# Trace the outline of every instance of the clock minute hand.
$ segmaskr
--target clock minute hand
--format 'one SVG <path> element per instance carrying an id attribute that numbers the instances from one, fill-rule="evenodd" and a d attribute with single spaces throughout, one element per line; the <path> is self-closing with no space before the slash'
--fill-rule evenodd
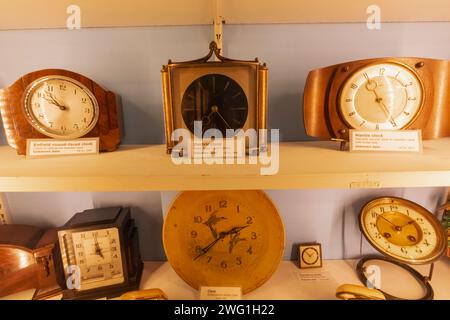
<path id="1" fill-rule="evenodd" d="M 219 111 L 214 112 L 219 116 L 226 126 L 230 129 L 232 129 L 232 128 L 220 113 Z"/>
<path id="2" fill-rule="evenodd" d="M 60 104 L 54 97 L 51 93 L 46 91 L 47 96 L 51 97 L 49 98 L 45 97 L 43 98 L 52 104 L 60 108 L 61 111 L 67 110 L 67 107 L 63 105 Z"/>

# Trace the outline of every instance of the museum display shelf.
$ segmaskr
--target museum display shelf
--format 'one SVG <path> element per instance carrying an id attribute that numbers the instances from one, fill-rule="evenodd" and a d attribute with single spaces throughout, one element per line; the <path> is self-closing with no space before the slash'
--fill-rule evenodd
<path id="1" fill-rule="evenodd" d="M 301 142 L 281 143 L 279 150 L 279 171 L 273 175 L 263 175 L 260 169 L 269 167 L 258 162 L 255 166 L 246 159 L 246 164 L 211 165 L 205 164 L 177 165 L 173 163 L 170 156 L 165 153 L 165 145 L 124 145 L 114 152 L 90 156 L 61 157 L 32 159 L 16 155 L 15 150 L 7 146 L 0 147 L 0 192 L 107 191 L 153 191 L 186 190 L 315 189 L 383 188 L 398 187 L 435 187 L 450 186 L 450 138 L 436 140 L 424 141 L 422 154 L 382 153 L 353 153 L 338 150 L 338 144 L 333 142 Z"/>

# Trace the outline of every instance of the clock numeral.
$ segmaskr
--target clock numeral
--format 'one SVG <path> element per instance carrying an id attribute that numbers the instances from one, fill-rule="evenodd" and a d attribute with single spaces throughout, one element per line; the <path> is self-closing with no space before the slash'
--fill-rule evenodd
<path id="1" fill-rule="evenodd" d="M 44 96 L 42 92 L 38 92 L 37 95 L 38 98 L 43 98 Z"/>
<path id="2" fill-rule="evenodd" d="M 61 131 L 66 131 L 67 129 L 65 126 L 61 126 Z"/>
<path id="3" fill-rule="evenodd" d="M 360 125 L 361 128 L 366 122 L 367 121 L 362 121 Z"/>
<path id="4" fill-rule="evenodd" d="M 411 115 L 410 114 L 409 112 L 404 111 L 403 113 L 407 116 Z"/>
<path id="5" fill-rule="evenodd" d="M 40 106 L 41 106 L 39 102 L 36 102 L 32 105 L 36 108 L 40 108 Z"/>
<path id="6" fill-rule="evenodd" d="M 109 264 L 110 269 L 114 269 L 114 265 L 113 264 Z"/>
<path id="7" fill-rule="evenodd" d="M 410 215 L 410 213 L 408 209 L 406 209 L 406 212 L 409 217 Z"/>
<path id="8" fill-rule="evenodd" d="M 85 108 L 84 111 L 84 113 L 89 114 L 91 113 L 91 109 L 87 108 Z"/>
<path id="9" fill-rule="evenodd" d="M 251 255 L 253 254 L 253 250 L 251 245 L 247 251 L 248 254 Z"/>
<path id="10" fill-rule="evenodd" d="M 240 214 L 240 207 L 238 204 L 236 208 L 238 214 L 239 212 Z"/>
<path id="11" fill-rule="evenodd" d="M 52 92 L 54 91 L 54 87 L 50 85 L 47 86 L 47 91 Z"/>
<path id="12" fill-rule="evenodd" d="M 223 269 L 226 269 L 227 268 L 227 264 L 226 261 L 222 261 L 220 265 Z"/>
<path id="13" fill-rule="evenodd" d="M 348 104 L 349 103 L 353 102 L 353 99 L 347 99 L 345 100 Z"/>
<path id="14" fill-rule="evenodd" d="M 424 222 L 423 218 L 419 217 L 416 219 L 417 222 L 421 224 L 422 223 Z"/>
<path id="15" fill-rule="evenodd" d="M 193 238 L 197 238 L 198 234 L 196 231 L 191 231 L 191 237 Z"/>
<path id="16" fill-rule="evenodd" d="M 74 89 L 74 95 L 77 95 L 77 89 Z"/>
<path id="17" fill-rule="evenodd" d="M 367 73 L 363 73 L 363 74 L 366 79 L 366 80 L 370 81 L 370 79 Z"/>
<path id="18" fill-rule="evenodd" d="M 380 212 L 382 213 L 386 212 L 385 211 L 384 207 L 380 207 Z"/>
<path id="19" fill-rule="evenodd" d="M 369 225 L 371 225 L 369 226 L 375 229 L 376 228 L 376 224 L 372 222 L 371 221 Z"/>
<path id="20" fill-rule="evenodd" d="M 117 251 L 117 247 L 111 247 L 111 251 L 113 252 Z"/>
<path id="21" fill-rule="evenodd" d="M 113 259 L 118 259 L 118 255 L 116 254 L 114 254 L 113 257 Z"/>
<path id="22" fill-rule="evenodd" d="M 430 242 L 429 244 L 428 239 L 425 239 L 424 243 L 427 247 L 430 246 Z"/>
<path id="23" fill-rule="evenodd" d="M 82 247 L 82 244 L 76 244 L 76 248 L 79 249 L 83 248 Z"/>
<path id="24" fill-rule="evenodd" d="M 398 78 L 401 72 L 400 71 L 396 74 L 395 79 L 397 79 Z"/>
<path id="25" fill-rule="evenodd" d="M 251 238 L 252 240 L 256 240 L 257 238 L 257 234 L 254 232 L 251 233 Z"/>
<path id="26" fill-rule="evenodd" d="M 356 84 L 353 84 L 352 83 L 351 88 L 355 90 L 359 88 L 358 87 Z"/>
<path id="27" fill-rule="evenodd" d="M 212 206 L 211 205 L 207 205 L 205 206 L 205 210 L 208 214 L 208 212 L 212 212 Z"/>
<path id="28" fill-rule="evenodd" d="M 82 122 L 85 123 L 87 123 L 87 118 L 83 118 Z"/>
<path id="29" fill-rule="evenodd" d="M 415 97 L 408 97 L 408 101 L 415 101 L 418 99 Z"/>
<path id="30" fill-rule="evenodd" d="M 407 254 L 408 254 L 408 252 L 406 248 L 402 247 L 401 250 L 402 253 Z"/>
<path id="31" fill-rule="evenodd" d="M 236 257 L 236 264 L 238 265 L 242 265 L 242 258 L 240 257 Z"/>
<path id="32" fill-rule="evenodd" d="M 85 262 L 85 260 L 84 259 L 80 259 L 79 264 L 84 264 Z"/>
<path id="33" fill-rule="evenodd" d="M 393 127 L 397 127 L 397 124 L 394 119 L 391 119 L 390 122 L 392 126 Z"/>
<path id="34" fill-rule="evenodd" d="M 79 252 L 78 255 L 79 257 L 83 257 L 84 255 L 84 253 L 83 252 Z"/>
<path id="35" fill-rule="evenodd" d="M 376 124 L 375 130 L 380 130 L 379 124 Z"/>
<path id="36" fill-rule="evenodd" d="M 394 205 L 390 205 L 390 210 L 393 211 L 398 210 L 398 206 Z"/>
<path id="37" fill-rule="evenodd" d="M 86 239 L 86 233 L 85 235 L 84 233 L 80 235 L 80 238 L 84 239 L 85 237 Z"/>
<path id="38" fill-rule="evenodd" d="M 63 91 L 64 91 L 68 88 L 67 87 L 65 84 L 61 84 L 60 86 L 60 90 Z"/>
<path id="39" fill-rule="evenodd" d="M 379 215 L 375 212 L 373 212 L 371 213 L 372 219 L 376 219 L 378 216 Z"/>
<path id="40" fill-rule="evenodd" d="M 87 103 L 87 99 L 85 98 L 81 98 L 81 102 L 82 104 L 86 104 Z"/>
<path id="41" fill-rule="evenodd" d="M 212 256 L 208 256 L 207 259 L 207 263 L 210 263 L 212 259 Z"/>
<path id="42" fill-rule="evenodd" d="M 79 125 L 78 124 L 74 124 L 74 129 L 77 130 L 79 129 Z"/>
<path id="43" fill-rule="evenodd" d="M 249 216 L 248 218 L 247 216 L 247 224 L 253 224 L 253 218 Z"/>
<path id="44" fill-rule="evenodd" d="M 111 242 L 111 244 L 116 244 L 116 239 L 112 239 Z"/>
<path id="45" fill-rule="evenodd" d="M 225 200 L 221 200 L 223 201 L 219 201 L 219 208 L 227 208 L 227 201 Z"/>
<path id="46" fill-rule="evenodd" d="M 202 223 L 202 217 L 200 216 L 195 216 L 194 219 L 194 223 Z"/>
<path id="47" fill-rule="evenodd" d="M 385 68 L 380 68 L 379 72 L 380 76 L 383 76 L 386 70 Z"/>
<path id="48" fill-rule="evenodd" d="M 421 250 L 418 246 L 415 251 L 420 254 L 422 254 L 423 253 L 422 248 Z"/>
<path id="49" fill-rule="evenodd" d="M 48 123 L 51 129 L 53 126 L 54 122 L 49 121 Z"/>
<path id="50" fill-rule="evenodd" d="M 404 86 L 405 88 L 409 86 L 413 86 L 413 82 L 411 82 L 404 84 Z"/>
<path id="51" fill-rule="evenodd" d="M 351 112 L 347 115 L 349 116 L 350 116 L 350 117 L 355 115 L 357 113 L 353 112 Z"/>

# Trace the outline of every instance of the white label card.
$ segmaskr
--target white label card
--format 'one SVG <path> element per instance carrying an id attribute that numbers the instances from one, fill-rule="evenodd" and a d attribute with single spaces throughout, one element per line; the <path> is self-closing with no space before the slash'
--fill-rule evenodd
<path id="1" fill-rule="evenodd" d="M 203 286 L 202 288 L 201 286 L 200 296 L 200 300 L 241 300 L 242 296 L 242 292 L 241 287 L 207 287 Z"/>
<path id="2" fill-rule="evenodd" d="M 421 130 L 388 131 L 366 131 L 350 130 L 350 152 L 401 152 L 420 153 L 422 150 L 422 141 Z"/>
<path id="3" fill-rule="evenodd" d="M 91 155 L 99 153 L 99 138 L 85 138 L 81 139 L 66 140 L 52 139 L 27 139 L 27 157 L 31 158 L 46 157 L 60 156 L 77 155 Z"/>

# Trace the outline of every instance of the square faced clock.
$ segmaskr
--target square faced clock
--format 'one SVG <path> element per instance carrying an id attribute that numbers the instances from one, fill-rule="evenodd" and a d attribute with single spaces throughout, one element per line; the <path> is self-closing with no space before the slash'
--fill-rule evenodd
<path id="1" fill-rule="evenodd" d="M 299 244 L 299 266 L 301 269 L 308 268 L 318 268 L 322 267 L 322 255 L 321 244 L 315 243 L 310 243 L 306 244 Z"/>
<path id="2" fill-rule="evenodd" d="M 67 288 L 64 292 L 64 299 L 93 299 L 103 297 L 114 297 L 138 288 L 143 267 L 139 252 L 138 233 L 133 220 L 130 215 L 130 208 L 105 208 L 88 210 L 77 214 L 58 231 L 59 243 Z"/>
<path id="3" fill-rule="evenodd" d="M 7 140 L 9 145 L 17 150 L 18 154 L 25 155 L 27 139 L 62 139 L 67 140 L 79 138 L 99 137 L 101 151 L 114 151 L 120 143 L 121 136 L 118 113 L 118 97 L 113 93 L 105 90 L 93 81 L 79 74 L 66 70 L 49 69 L 33 72 L 23 76 L 8 88 L 0 90 L 0 109 Z"/>
<path id="4" fill-rule="evenodd" d="M 170 154 L 176 142 L 172 141 L 172 134 L 175 129 L 188 129 L 192 136 L 196 134 L 199 139 L 207 129 L 218 129 L 224 138 L 228 130 L 266 129 L 267 97 L 267 80 L 268 70 L 265 64 L 261 65 L 257 59 L 253 61 L 232 60 L 221 56 L 216 44 L 212 41 L 209 54 L 203 58 L 196 60 L 184 62 L 173 62 L 169 60 L 168 65 L 163 66 L 162 75 L 167 152 Z M 194 132 L 194 126 L 196 122 L 201 124 L 201 132 Z M 214 53 L 219 62 L 212 62 L 208 61 Z"/>

